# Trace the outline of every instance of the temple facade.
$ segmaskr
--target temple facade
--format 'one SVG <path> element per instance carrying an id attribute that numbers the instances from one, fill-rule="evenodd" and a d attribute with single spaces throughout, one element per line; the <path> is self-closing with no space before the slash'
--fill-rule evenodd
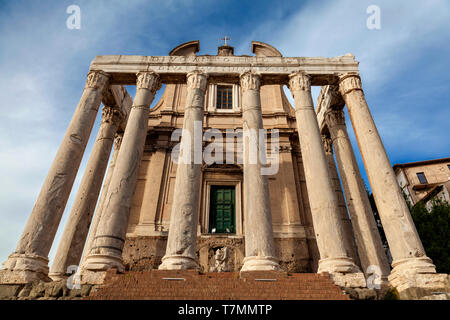
<path id="1" fill-rule="evenodd" d="M 281 270 L 292 273 L 329 273 L 337 284 L 347 287 L 366 287 L 371 279 L 404 290 L 410 287 L 442 287 L 447 275 L 437 274 L 433 263 L 426 255 L 364 97 L 357 63 L 351 54 L 333 58 L 283 57 L 277 49 L 263 42 L 252 41 L 252 56 L 235 56 L 233 48 L 227 45 L 219 47 L 217 56 L 199 55 L 199 41 L 191 41 L 174 48 L 168 56 L 97 56 L 92 63 L 83 94 L 17 247 L 0 270 L 0 283 L 26 283 L 39 279 L 49 281 L 63 279 L 78 267 L 82 283 L 102 283 L 106 270 L 196 269 L 205 272 Z M 345 124 L 344 107 L 348 110 L 393 258 L 392 267 L 387 261 Z M 101 103 L 103 120 L 60 242 L 52 244 Z M 313 85 L 323 86 L 315 108 L 311 94 Z M 52 245 L 59 245 L 54 259 L 49 265 L 48 254 Z M 290 105 L 283 88 L 288 86 L 296 103 Z M 137 85 L 134 101 L 124 85 Z M 158 102 L 151 108 L 156 92 L 164 90 Z"/>

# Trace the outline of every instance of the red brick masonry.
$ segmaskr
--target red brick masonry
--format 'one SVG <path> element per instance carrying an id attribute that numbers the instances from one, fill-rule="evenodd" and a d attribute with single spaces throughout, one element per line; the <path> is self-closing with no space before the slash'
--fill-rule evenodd
<path id="1" fill-rule="evenodd" d="M 161 300 L 350 300 L 349 296 L 333 283 L 328 274 L 296 273 L 290 274 L 275 271 L 263 272 L 245 272 L 207 273 L 201 274 L 196 271 L 174 271 L 158 270 L 138 272 L 127 272 L 123 274 L 117 274 L 114 270 L 109 272 L 104 285 L 91 292 L 90 296 L 84 299 L 97 300 L 132 300 L 136 299 Z"/>

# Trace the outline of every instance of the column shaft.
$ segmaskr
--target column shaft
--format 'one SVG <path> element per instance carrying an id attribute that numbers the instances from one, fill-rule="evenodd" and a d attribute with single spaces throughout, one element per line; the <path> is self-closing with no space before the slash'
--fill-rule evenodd
<path id="1" fill-rule="evenodd" d="M 0 274 L 0 283 L 15 282 L 27 283 L 37 278 L 47 279 L 48 269 L 48 255 L 58 227 L 73 184 L 98 111 L 102 98 L 103 92 L 107 84 L 109 77 L 106 73 L 99 71 L 91 71 L 88 75 L 86 85 L 79 103 L 77 107 L 53 162 L 15 251 L 3 265 L 3 270 Z"/>
<path id="2" fill-rule="evenodd" d="M 289 84 L 295 100 L 296 116 L 297 127 L 298 131 L 308 193 L 316 239 L 320 254 L 318 272 L 341 273 L 350 273 L 360 271 L 354 263 L 346 250 L 343 239 L 344 237 L 342 226 L 339 219 L 337 198 L 332 186 L 332 182 L 329 173 L 327 161 L 323 147 L 320 133 L 315 111 L 314 112 L 310 86 L 310 77 L 303 73 L 298 72 L 291 75 Z"/>
<path id="3" fill-rule="evenodd" d="M 104 180 L 103 186 L 92 224 L 91 225 L 89 233 L 84 249 L 83 254 L 80 265 L 81 266 L 83 265 L 92 247 L 97 230 L 98 226 L 100 222 L 105 202 L 108 192 L 108 190 L 117 160 L 121 142 L 123 137 L 123 133 L 116 133 L 115 137 L 114 150 L 110 162 L 106 176 Z"/>
<path id="4" fill-rule="evenodd" d="M 159 269 L 165 270 L 178 269 L 198 269 L 198 264 L 196 257 L 196 246 L 201 172 L 202 158 L 202 134 L 204 107 L 204 96 L 207 85 L 207 75 L 197 71 L 187 74 L 187 94 L 186 105 L 184 115 L 181 149 L 179 154 L 174 193 L 166 252 Z"/>
<path id="5" fill-rule="evenodd" d="M 50 275 L 52 279 L 57 280 L 64 278 L 67 272 L 67 267 L 71 265 L 78 265 L 82 254 L 89 228 L 100 191 L 114 139 L 114 136 L 123 117 L 120 111 L 112 107 L 105 106 L 103 110 L 102 115 L 102 122 L 90 157 L 78 191 L 63 234 L 53 262 Z"/>
<path id="6" fill-rule="evenodd" d="M 96 271 L 104 271 L 115 267 L 121 272 L 124 268 L 122 262 L 122 252 L 126 234 L 132 200 L 137 180 L 137 176 L 147 134 L 149 108 L 154 98 L 156 91 L 160 86 L 159 76 L 152 72 L 138 72 L 137 77 L 137 89 L 121 145 L 120 150 L 111 180 L 101 217 L 92 247 L 83 267 L 83 274 L 85 270 Z"/>
<path id="7" fill-rule="evenodd" d="M 338 87 L 347 105 L 350 117 L 364 162 L 371 187 L 393 258 L 393 273 L 402 270 L 406 272 L 435 273 L 435 268 L 431 261 L 426 255 L 408 208 L 404 199 L 387 155 L 364 96 L 359 76 L 354 74 L 342 76 Z"/>
<path id="8" fill-rule="evenodd" d="M 352 225 L 345 203 L 338 172 L 335 161 L 333 151 L 333 147 L 331 139 L 328 135 L 322 135 L 322 139 L 328 164 L 330 175 L 331 180 L 332 178 L 332 185 L 335 191 L 338 204 L 338 212 L 344 235 L 343 241 L 347 252 L 350 258 L 352 258 L 356 265 L 360 268 L 360 260 L 357 252 Z"/>
<path id="9" fill-rule="evenodd" d="M 338 165 L 347 202 L 348 209 L 350 214 L 359 255 L 363 269 L 367 276 L 374 271 L 372 266 L 378 267 L 381 273 L 381 278 L 386 278 L 390 271 L 389 264 L 382 243 L 368 197 L 357 163 L 346 128 L 344 114 L 342 110 L 331 110 L 325 114 L 326 123 L 331 135 Z"/>
<path id="10" fill-rule="evenodd" d="M 245 253 L 244 264 L 241 271 L 265 270 L 278 270 L 279 266 L 275 251 L 273 236 L 269 189 L 267 176 L 262 174 L 262 166 L 265 162 L 265 154 L 264 141 L 258 132 L 263 128 L 260 94 L 261 79 L 259 75 L 251 72 L 247 72 L 241 75 L 240 81 L 242 89 L 243 133 L 243 175 L 244 207 L 245 237 Z"/>

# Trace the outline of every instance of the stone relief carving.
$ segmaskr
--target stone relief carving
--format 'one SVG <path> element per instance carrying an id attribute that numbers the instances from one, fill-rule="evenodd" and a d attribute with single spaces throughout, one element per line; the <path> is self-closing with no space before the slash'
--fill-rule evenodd
<path id="1" fill-rule="evenodd" d="M 232 267 L 229 265 L 230 249 L 227 247 L 223 247 L 216 249 L 214 256 L 214 266 L 210 268 L 210 272 L 226 272 L 230 271 Z"/>

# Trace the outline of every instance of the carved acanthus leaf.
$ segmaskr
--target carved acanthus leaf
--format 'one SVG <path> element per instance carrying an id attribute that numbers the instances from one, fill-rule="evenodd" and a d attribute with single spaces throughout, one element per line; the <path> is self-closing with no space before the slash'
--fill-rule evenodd
<path id="1" fill-rule="evenodd" d="M 200 71 L 194 70 L 196 71 L 191 72 L 187 74 L 187 88 L 190 89 L 199 89 L 205 92 L 207 85 L 207 79 L 208 75 Z"/>
<path id="2" fill-rule="evenodd" d="M 146 89 L 150 90 L 154 95 L 161 87 L 161 83 L 159 75 L 152 71 L 146 71 L 144 72 L 138 72 L 137 75 L 137 80 L 136 87 L 139 89 Z"/>
<path id="3" fill-rule="evenodd" d="M 298 72 L 291 74 L 289 77 L 289 87 L 291 91 L 291 92 L 300 91 L 311 91 L 311 77 L 307 74 L 303 72 Z"/>
<path id="4" fill-rule="evenodd" d="M 344 96 L 348 93 L 355 90 L 362 90 L 362 86 L 360 77 L 356 74 L 347 74 L 345 75 L 340 77 L 339 86 L 339 90 L 342 96 Z"/>
<path id="5" fill-rule="evenodd" d="M 93 70 L 95 71 L 90 71 L 87 76 L 86 85 L 87 88 L 90 88 L 103 90 L 105 87 L 110 77 L 110 75 L 102 71 L 97 71 Z"/>
<path id="6" fill-rule="evenodd" d="M 249 71 L 248 71 L 240 75 L 240 83 L 242 91 L 253 90 L 259 90 L 261 85 L 261 77 L 259 74 Z"/>
<path id="7" fill-rule="evenodd" d="M 345 116 L 343 111 L 341 110 L 329 110 L 325 115 L 325 119 L 326 123 L 329 128 L 333 128 L 334 126 L 341 125 L 345 125 Z"/>

